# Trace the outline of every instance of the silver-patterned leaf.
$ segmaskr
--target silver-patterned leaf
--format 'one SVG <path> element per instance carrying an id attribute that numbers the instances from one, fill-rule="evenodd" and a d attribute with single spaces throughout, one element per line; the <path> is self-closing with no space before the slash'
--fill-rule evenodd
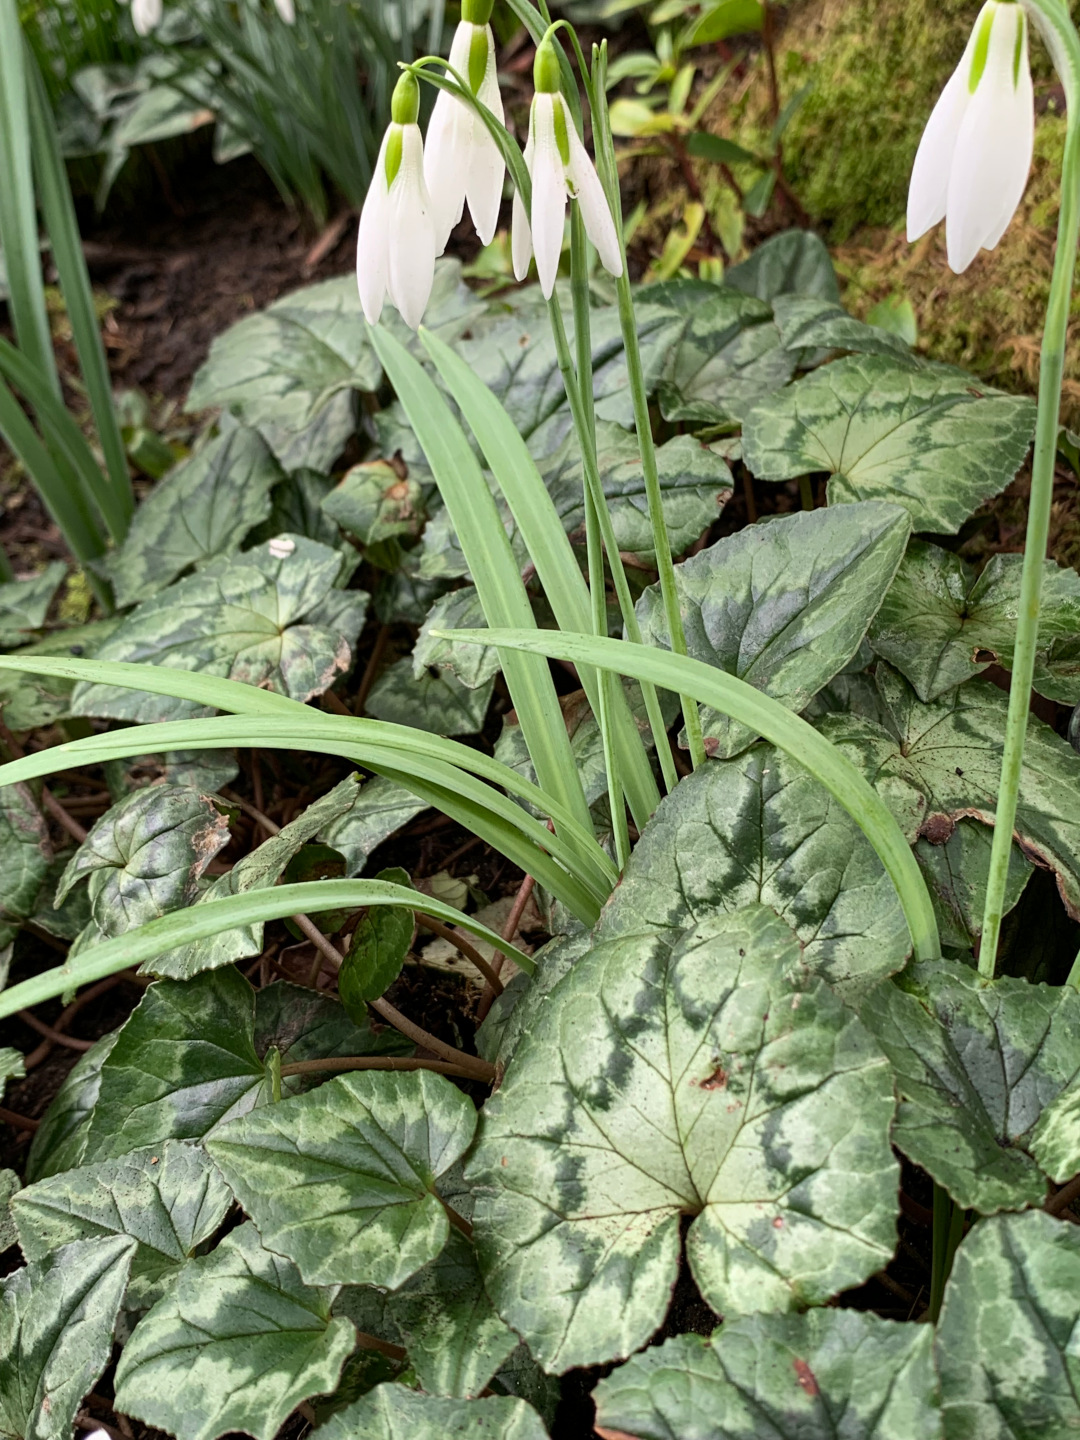
<path id="1" fill-rule="evenodd" d="M 494 647 L 455 641 L 432 636 L 431 630 L 445 630 L 487 628 L 487 621 L 475 587 L 467 586 L 451 592 L 437 600 L 426 616 L 412 654 L 413 679 L 424 679 L 429 667 L 448 670 L 468 689 L 477 689 L 491 681 L 500 669 L 499 655 Z"/>
<path id="2" fill-rule="evenodd" d="M 773 311 L 780 333 L 781 343 L 786 349 L 796 351 L 807 349 L 909 357 L 910 349 L 903 339 L 888 331 L 855 319 L 836 302 L 804 295 L 784 294 L 773 301 Z"/>
<path id="3" fill-rule="evenodd" d="M 53 852 L 47 823 L 28 784 L 21 783 L 0 788 L 0 926 L 16 925 L 34 912 L 39 894 L 50 868 Z"/>
<path id="4" fill-rule="evenodd" d="M 394 1383 L 383 1383 L 332 1418 L 316 1432 L 319 1440 L 547 1440 L 547 1433 L 538 1415 L 524 1400 L 497 1396 L 473 1401 L 445 1399 L 424 1395 Z"/>
<path id="5" fill-rule="evenodd" d="M 931 894 L 943 946 L 973 950 L 982 931 L 993 831 L 974 820 L 962 819 L 954 824 L 950 819 L 937 830 L 929 826 L 933 839 L 919 838 L 915 845 L 915 854 Z M 1035 868 L 1017 845 L 1011 847 L 1002 914 L 1008 914 L 1018 902 Z"/>
<path id="6" fill-rule="evenodd" d="M 469 688 L 449 669 L 425 669 L 419 679 L 414 677 L 411 657 L 405 657 L 384 671 L 371 689 L 366 702 L 367 713 L 375 719 L 416 728 L 444 736 L 477 734 L 482 729 L 493 691 L 494 681 L 490 678 L 475 688 Z"/>
<path id="7" fill-rule="evenodd" d="M 674 947 L 655 936 L 631 936 L 602 945 L 578 960 L 551 994 L 515 1053 L 502 1086 L 485 1106 L 479 1142 L 465 1174 L 476 1187 L 475 1239 L 487 1290 L 504 1320 L 524 1336 L 544 1369 L 557 1372 L 622 1357 L 644 1344 L 663 1320 L 679 1269 L 682 1217 L 695 1216 L 686 1238 L 686 1255 L 701 1293 L 717 1312 L 782 1311 L 820 1303 L 881 1269 L 895 1246 L 897 1167 L 887 1139 L 895 1103 L 889 1064 L 855 1016 L 800 961 L 800 947 L 788 927 L 765 906 L 754 906 L 695 926 Z"/>
<path id="8" fill-rule="evenodd" d="M 55 561 L 45 566 L 40 573 L 29 578 L 0 584 L 0 646 L 7 647 L 25 645 L 44 624 L 52 601 L 68 570 L 63 561 Z"/>
<path id="9" fill-rule="evenodd" d="M 344 854 L 347 862 L 347 873 L 351 876 L 361 875 L 367 860 L 376 847 L 424 810 L 425 804 L 396 782 L 383 777 L 373 777 L 364 782 L 350 809 L 335 820 L 324 826 L 317 838 Z"/>

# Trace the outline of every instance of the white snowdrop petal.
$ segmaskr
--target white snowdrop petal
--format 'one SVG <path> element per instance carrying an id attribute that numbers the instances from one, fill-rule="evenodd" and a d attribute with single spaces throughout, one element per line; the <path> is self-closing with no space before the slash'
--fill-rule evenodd
<path id="1" fill-rule="evenodd" d="M 533 247 L 542 294 L 548 299 L 553 292 L 562 251 L 567 195 L 564 165 L 556 141 L 553 112 L 554 98 L 551 94 L 539 93 L 534 100 L 532 136 L 535 146 L 532 164 L 532 203 L 531 220 Z"/>
<path id="2" fill-rule="evenodd" d="M 437 244 L 432 205 L 425 181 L 423 143 L 419 127 L 415 124 L 403 126 L 401 167 L 389 193 L 388 289 L 391 299 L 410 328 L 418 329 L 432 291 Z"/>
<path id="3" fill-rule="evenodd" d="M 466 193 L 470 214 L 482 244 L 490 244 L 497 228 L 505 178 L 505 163 L 498 146 L 485 125 L 475 113 L 470 115 L 473 123 L 466 181 Z M 497 77 L 493 35 L 487 25 L 488 60 L 484 78 L 478 92 L 478 98 L 501 122 L 505 116 Z"/>
<path id="4" fill-rule="evenodd" d="M 1025 23 L 1019 4 L 997 5 L 984 73 L 967 109 L 958 137 L 948 194 L 947 245 L 950 267 L 958 274 L 967 269 L 980 249 L 996 246 L 1023 197 L 1031 167 L 1034 138 L 1033 95 L 1025 45 L 1017 81 L 1013 82 L 1018 24 Z"/>
<path id="5" fill-rule="evenodd" d="M 907 240 L 914 242 L 945 217 L 949 182 L 958 136 L 970 99 L 967 81 L 967 63 L 962 63 L 950 78 L 933 111 L 921 138 L 910 180 L 907 213 Z"/>
<path id="6" fill-rule="evenodd" d="M 369 323 L 375 324 L 380 317 L 385 299 L 388 255 L 389 205 L 385 179 L 384 158 L 386 143 L 384 139 L 374 175 L 366 197 L 358 229 L 356 270 L 358 291 L 365 316 Z"/>
<path id="7" fill-rule="evenodd" d="M 515 277 L 520 282 L 527 277 L 532 256 L 532 239 L 531 228 L 527 211 L 521 196 L 515 187 L 513 200 L 511 242 L 512 261 Z M 535 149 L 530 116 L 529 134 L 524 152 L 524 162 L 531 178 Z"/>
<path id="8" fill-rule="evenodd" d="M 162 0 L 132 0 L 131 11 L 133 25 L 137 33 L 141 36 L 149 35 L 161 22 L 163 15 L 163 7 Z"/>
<path id="9" fill-rule="evenodd" d="M 622 275 L 622 256 L 615 224 L 601 183 L 592 161 L 572 125 L 568 125 L 570 152 L 569 178 L 579 204 L 588 237 L 596 248 L 602 264 L 609 273 L 616 277 Z"/>
<path id="10" fill-rule="evenodd" d="M 468 140 L 475 119 L 456 98 L 447 92 L 440 91 L 433 110 L 425 144 L 425 179 L 431 200 L 439 255 L 443 252 L 452 231 L 462 218 L 466 196 Z"/>
<path id="11" fill-rule="evenodd" d="M 295 22 L 295 11 L 294 0 L 273 0 L 280 19 L 287 25 L 293 25 Z"/>

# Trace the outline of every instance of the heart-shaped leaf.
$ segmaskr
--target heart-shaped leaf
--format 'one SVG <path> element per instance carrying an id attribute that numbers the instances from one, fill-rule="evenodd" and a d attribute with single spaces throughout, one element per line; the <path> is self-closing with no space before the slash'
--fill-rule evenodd
<path id="1" fill-rule="evenodd" d="M 34 638 L 33 633 L 44 625 L 52 601 L 68 570 L 63 561 L 53 561 L 39 573 L 31 578 L 0 584 L 0 646 L 11 647 L 25 644 Z"/>
<path id="2" fill-rule="evenodd" d="M 369 855 L 386 839 L 422 812 L 427 807 L 401 785 L 384 777 L 374 777 L 365 781 L 350 808 L 342 815 L 324 826 L 318 838 L 346 855 L 349 876 L 361 875 Z"/>
<path id="3" fill-rule="evenodd" d="M 366 1003 L 382 996 L 397 978 L 411 946 L 416 926 L 414 913 L 410 908 L 388 907 L 371 907 L 357 924 L 338 975 L 339 994 L 347 1011 L 358 1019 L 366 1018 Z M 379 871 L 377 878 L 408 887 L 412 884 L 408 873 L 399 867 Z"/>
<path id="4" fill-rule="evenodd" d="M 138 1324 L 123 1351 L 116 1373 L 116 1409 L 187 1440 L 212 1440 L 238 1428 L 260 1440 L 271 1440 L 292 1409 L 309 1396 L 333 1391 L 356 1338 L 350 1321 L 330 1315 L 334 1291 L 304 1285 L 293 1264 L 262 1249 L 252 1224 L 231 1232 L 211 1255 L 187 1262 L 171 1289 Z"/>
<path id="5" fill-rule="evenodd" d="M 944 960 L 916 965 L 903 975 L 906 994 L 894 985 L 880 985 L 861 1002 L 858 1012 L 892 1063 L 901 1100 L 892 1138 L 899 1149 L 942 1185 L 960 1206 L 988 1213 L 1040 1203 L 1047 1191 L 1047 1176 L 1062 1184 L 1080 1170 L 1080 1116 L 1075 1115 L 1075 1098 L 1080 1089 L 1080 994 L 1070 986 L 1052 987 L 1004 977 L 987 986 L 970 966 Z M 1051 1168 L 1044 1172 L 1035 1138 L 1050 1122 L 1056 1126 Z"/>
<path id="6" fill-rule="evenodd" d="M 396 1288 L 440 1252 L 450 1231 L 447 1214 L 435 1191 L 436 1178 L 464 1154 L 477 1123 L 473 1104 L 445 1078 L 425 1071 L 403 1073 L 368 1071 L 338 1077 L 310 1093 L 238 1119 L 206 1141 L 209 1152 L 268 1246 L 292 1259 L 311 1284 L 367 1284 Z"/>
<path id="7" fill-rule="evenodd" d="M 187 568 L 238 551 L 247 533 L 271 513 L 271 488 L 283 478 L 281 470 L 262 437 L 253 430 L 238 425 L 216 438 L 158 482 L 136 511 L 124 542 L 108 564 L 118 606 L 125 607 L 155 594 L 170 583 Z"/>
<path id="8" fill-rule="evenodd" d="M 731 762 L 712 761 L 687 778 L 662 802 L 631 856 L 622 880 L 600 919 L 597 938 L 658 932 L 671 936 L 716 914 L 759 902 L 783 917 L 802 943 L 805 963 L 835 987 L 855 992 L 902 968 L 910 948 L 909 934 L 892 885 L 873 851 L 846 811 L 794 760 L 770 746 L 759 745 Z"/>
<path id="9" fill-rule="evenodd" d="M 955 1258 L 936 1335 L 936 1358 L 940 1377 L 947 1440 L 1060 1440 L 1080 1430 L 1080 1360 L 1075 1343 L 1080 1314 L 1080 1230 L 1038 1211 L 981 1220 L 964 1240 Z"/>
<path id="10" fill-rule="evenodd" d="M 794 229 L 779 233 L 754 248 L 748 259 L 726 271 L 725 284 L 769 302 L 784 294 L 819 298 L 836 304 L 839 300 L 839 285 L 828 248 L 817 233 L 802 229 Z"/>
<path id="11" fill-rule="evenodd" d="M 164 785 L 134 791 L 108 810 L 95 824 L 66 867 L 56 891 L 56 902 L 61 903 L 74 885 L 88 876 L 92 918 L 101 934 L 110 938 L 193 902 L 200 880 L 211 860 L 230 840 L 228 821 L 207 796 L 185 786 Z"/>
<path id="12" fill-rule="evenodd" d="M 387 669 L 371 689 L 366 702 L 366 710 L 373 718 L 447 736 L 476 734 L 482 729 L 493 691 L 494 680 L 490 679 L 475 688 L 469 688 L 449 669 L 425 669 L 419 679 L 414 677 L 412 660 L 407 656 Z"/>
<path id="13" fill-rule="evenodd" d="M 804 349 L 829 351 L 838 350 L 856 353 L 906 357 L 910 356 L 910 349 L 903 339 L 888 331 L 856 319 L 834 301 L 802 295 L 784 294 L 773 301 L 773 311 L 780 333 L 781 344 L 788 350 L 797 351 Z"/>
<path id="14" fill-rule="evenodd" d="M 333 1417 L 316 1432 L 320 1440 L 405 1440 L 513 1440 L 547 1440 L 547 1434 L 537 1413 L 523 1400 L 498 1396 L 474 1401 L 442 1399 L 424 1395 L 394 1383 L 383 1383 Z"/>
<path id="15" fill-rule="evenodd" d="M 942 1440 L 939 1389 L 932 1362 L 932 1328 L 896 1323 L 852 1310 L 815 1309 L 804 1315 L 733 1317 L 709 1337 L 682 1334 L 628 1361 L 596 1387 L 597 1435 L 614 1440 L 759 1440 L 766 1436 L 796 1440 L 836 1440 L 837 1433 L 864 1440 Z"/>
<path id="16" fill-rule="evenodd" d="M 998 493 L 1013 479 L 1027 452 L 1033 434 L 1035 407 L 1029 399 L 1005 394 L 980 385 L 964 372 L 940 365 L 914 366 L 891 357 L 851 356 L 828 365 L 762 401 L 746 416 L 743 435 L 745 463 L 758 479 L 776 481 L 821 471 L 830 472 L 829 503 L 866 499 L 887 500 L 908 508 L 915 529 L 954 534 L 978 506 Z"/>
<path id="17" fill-rule="evenodd" d="M 33 913 L 40 890 L 48 872 L 53 854 L 47 823 L 35 800 L 29 784 L 0 787 L 0 933 L 9 926 L 15 926 Z"/>
<path id="18" fill-rule="evenodd" d="M 379 460 L 353 466 L 322 501 L 322 509 L 339 526 L 366 546 L 401 536 L 419 537 L 425 518 L 422 487 L 413 477 L 403 478 L 394 467 L 385 461 Z"/>
<path id="19" fill-rule="evenodd" d="M 41 1261 L 19 1269 L 0 1281 L 0 1435 L 18 1440 L 70 1440 L 78 1407 L 106 1367 L 112 1348 L 114 1324 L 126 1286 L 135 1242 L 124 1235 L 75 1242 L 60 1248 Z"/>
<path id="20" fill-rule="evenodd" d="M 881 1268 L 894 1247 L 897 1173 L 887 1138 L 895 1102 L 886 1059 L 849 1009 L 800 964 L 800 947 L 786 924 L 762 905 L 700 924 L 673 947 L 657 936 L 631 936 L 599 946 L 572 966 L 520 1043 L 500 1089 L 485 1106 L 481 1137 L 466 1174 L 477 1185 L 476 1242 L 487 1290 L 505 1322 L 529 1338 L 529 1349 L 549 1372 L 621 1358 L 644 1343 L 664 1319 L 679 1266 L 681 1216 L 695 1215 L 686 1239 L 687 1257 L 703 1297 L 720 1313 L 784 1310 L 822 1302 Z"/>
<path id="21" fill-rule="evenodd" d="M 940 824 L 924 826 L 924 835 L 916 842 L 915 853 L 931 893 L 943 946 L 972 950 L 981 935 L 992 844 L 992 831 L 974 820 L 960 820 L 957 824 L 942 816 Z M 1018 902 L 1035 868 L 1017 845 L 1011 848 L 1005 894 L 1003 900 L 1003 913 L 1008 914 Z"/>
<path id="22" fill-rule="evenodd" d="M 996 663 L 1011 670 L 1019 609 L 1022 554 L 994 554 L 980 575 L 958 555 L 922 541 L 913 541 L 870 632 L 872 648 L 909 679 L 921 701 L 931 701 Z M 1080 576 L 1047 560 L 1044 566 L 1034 686 L 1040 693 L 1071 705 L 1080 701 Z"/>
<path id="23" fill-rule="evenodd" d="M 43 1261 L 50 1252 L 69 1242 L 107 1236 L 128 1236 L 137 1241 L 126 1297 L 127 1308 L 146 1308 L 161 1296 L 196 1249 L 216 1232 L 232 1203 L 232 1195 L 199 1146 L 170 1140 L 160 1147 L 60 1174 L 21 1190 L 13 1207 L 23 1253 L 30 1262 Z"/>
<path id="24" fill-rule="evenodd" d="M 929 834 L 960 818 L 971 817 L 992 825 L 997 801 L 1008 698 L 996 687 L 984 682 L 971 682 L 929 704 L 921 704 L 907 682 L 882 663 L 876 673 L 878 689 L 890 717 L 890 730 L 854 715 L 832 715 L 818 727 L 856 762 L 887 801 L 913 844 L 919 833 Z M 1060 894 L 1073 918 L 1080 918 L 1080 757 L 1048 726 L 1034 716 L 1029 719 L 1014 829 L 1027 855 L 1055 871 Z"/>
<path id="25" fill-rule="evenodd" d="M 686 561 L 674 572 L 689 654 L 739 677 L 800 713 L 814 695 L 852 660 L 902 558 L 910 529 L 909 516 L 898 506 L 864 503 L 784 516 L 726 537 Z M 710 752 L 729 759 L 757 737 L 719 712 L 705 708 L 701 717 Z M 670 648 L 659 585 L 646 590 L 636 606 L 644 638 Z"/>
<path id="26" fill-rule="evenodd" d="M 351 664 L 353 645 L 363 622 L 368 597 L 361 591 L 335 591 L 343 560 L 337 552 L 302 537 L 283 536 L 239 556 L 211 561 L 204 569 L 141 603 L 96 652 L 96 659 L 152 663 L 230 678 L 306 700 L 326 690 Z M 72 713 L 144 722 L 185 718 L 205 712 L 192 702 L 84 682 L 75 687 Z"/>

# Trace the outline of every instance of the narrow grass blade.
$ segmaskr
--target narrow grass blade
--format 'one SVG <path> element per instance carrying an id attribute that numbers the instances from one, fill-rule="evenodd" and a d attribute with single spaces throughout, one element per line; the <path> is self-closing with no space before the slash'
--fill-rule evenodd
<path id="1" fill-rule="evenodd" d="M 865 833 L 895 885 L 911 931 L 916 959 L 940 958 L 940 943 L 932 902 L 911 848 L 886 804 L 850 761 L 808 723 L 779 703 L 740 679 L 694 658 L 612 639 L 547 632 L 457 631 L 456 638 L 610 669 L 687 695 L 734 718 L 785 751 L 828 789 Z"/>
<path id="2" fill-rule="evenodd" d="M 465 435 L 432 379 L 400 343 L 379 327 L 369 327 L 372 342 L 423 449 L 449 511 L 489 625 L 521 628 L 535 625 L 530 603 L 500 517 L 478 462 Z M 540 786 L 588 827 L 589 814 L 548 663 L 538 656 L 504 657 L 504 673 Z"/>
<path id="3" fill-rule="evenodd" d="M 459 928 L 501 950 L 528 974 L 535 974 L 535 962 L 485 926 L 447 905 L 405 886 L 375 880 L 326 880 L 251 891 L 191 907 L 165 916 L 85 951 L 73 960 L 0 992 L 0 1019 L 135 965 L 140 965 L 173 948 L 204 939 L 228 929 L 301 914 L 317 914 L 324 910 L 382 906 L 408 908 Z"/>

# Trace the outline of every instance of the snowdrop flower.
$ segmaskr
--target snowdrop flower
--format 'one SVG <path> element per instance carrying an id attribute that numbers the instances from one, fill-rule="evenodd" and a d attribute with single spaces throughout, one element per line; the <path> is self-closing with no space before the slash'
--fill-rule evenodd
<path id="1" fill-rule="evenodd" d="M 494 238 L 502 196 L 505 171 L 503 158 L 488 129 L 472 107 L 449 92 L 440 89 L 427 132 L 425 151 L 425 176 L 434 208 L 438 251 L 441 255 L 452 231 L 462 217 L 467 199 L 472 221 L 484 246 Z M 496 73 L 494 40 L 489 21 L 494 0 L 463 0 L 461 21 L 457 27 L 449 55 L 449 66 L 466 80 L 475 95 L 501 123 L 505 116 Z"/>
<path id="2" fill-rule="evenodd" d="M 907 229 L 909 241 L 914 241 L 945 217 L 949 266 L 958 274 L 966 270 L 981 248 L 995 249 L 1023 197 L 1031 166 L 1034 140 L 1034 101 L 1029 63 L 1027 15 L 1018 0 L 986 0 L 960 64 L 943 91 L 924 132 L 915 161 L 909 192 Z"/>
<path id="3" fill-rule="evenodd" d="M 411 73 L 404 72 L 396 85 L 391 106 L 392 119 L 384 137 L 360 220 L 357 250 L 357 282 L 364 314 L 372 325 L 377 322 L 388 297 L 411 328 L 418 328 L 431 293 L 437 249 L 433 207 L 424 177 L 424 148 L 417 120 L 419 109 L 419 83 Z"/>
<path id="4" fill-rule="evenodd" d="M 275 7 L 281 20 L 287 25 L 293 25 L 295 22 L 295 9 L 294 0 L 274 0 Z"/>
<path id="5" fill-rule="evenodd" d="M 561 92 L 558 60 L 553 44 L 546 38 L 538 48 L 534 68 L 535 93 L 532 104 L 528 139 L 524 157 L 532 182 L 531 216 L 527 214 L 520 195 L 514 194 L 512 253 L 515 276 L 524 280 L 534 250 L 541 289 L 547 299 L 553 293 L 561 252 L 568 195 L 578 200 L 587 233 L 605 268 L 614 276 L 622 275 L 622 256 L 614 221 L 598 175 L 577 133 Z"/>
<path id="6" fill-rule="evenodd" d="M 132 0 L 131 7 L 132 22 L 137 33 L 141 36 L 147 36 L 160 25 L 163 15 L 163 5 L 162 0 Z"/>

